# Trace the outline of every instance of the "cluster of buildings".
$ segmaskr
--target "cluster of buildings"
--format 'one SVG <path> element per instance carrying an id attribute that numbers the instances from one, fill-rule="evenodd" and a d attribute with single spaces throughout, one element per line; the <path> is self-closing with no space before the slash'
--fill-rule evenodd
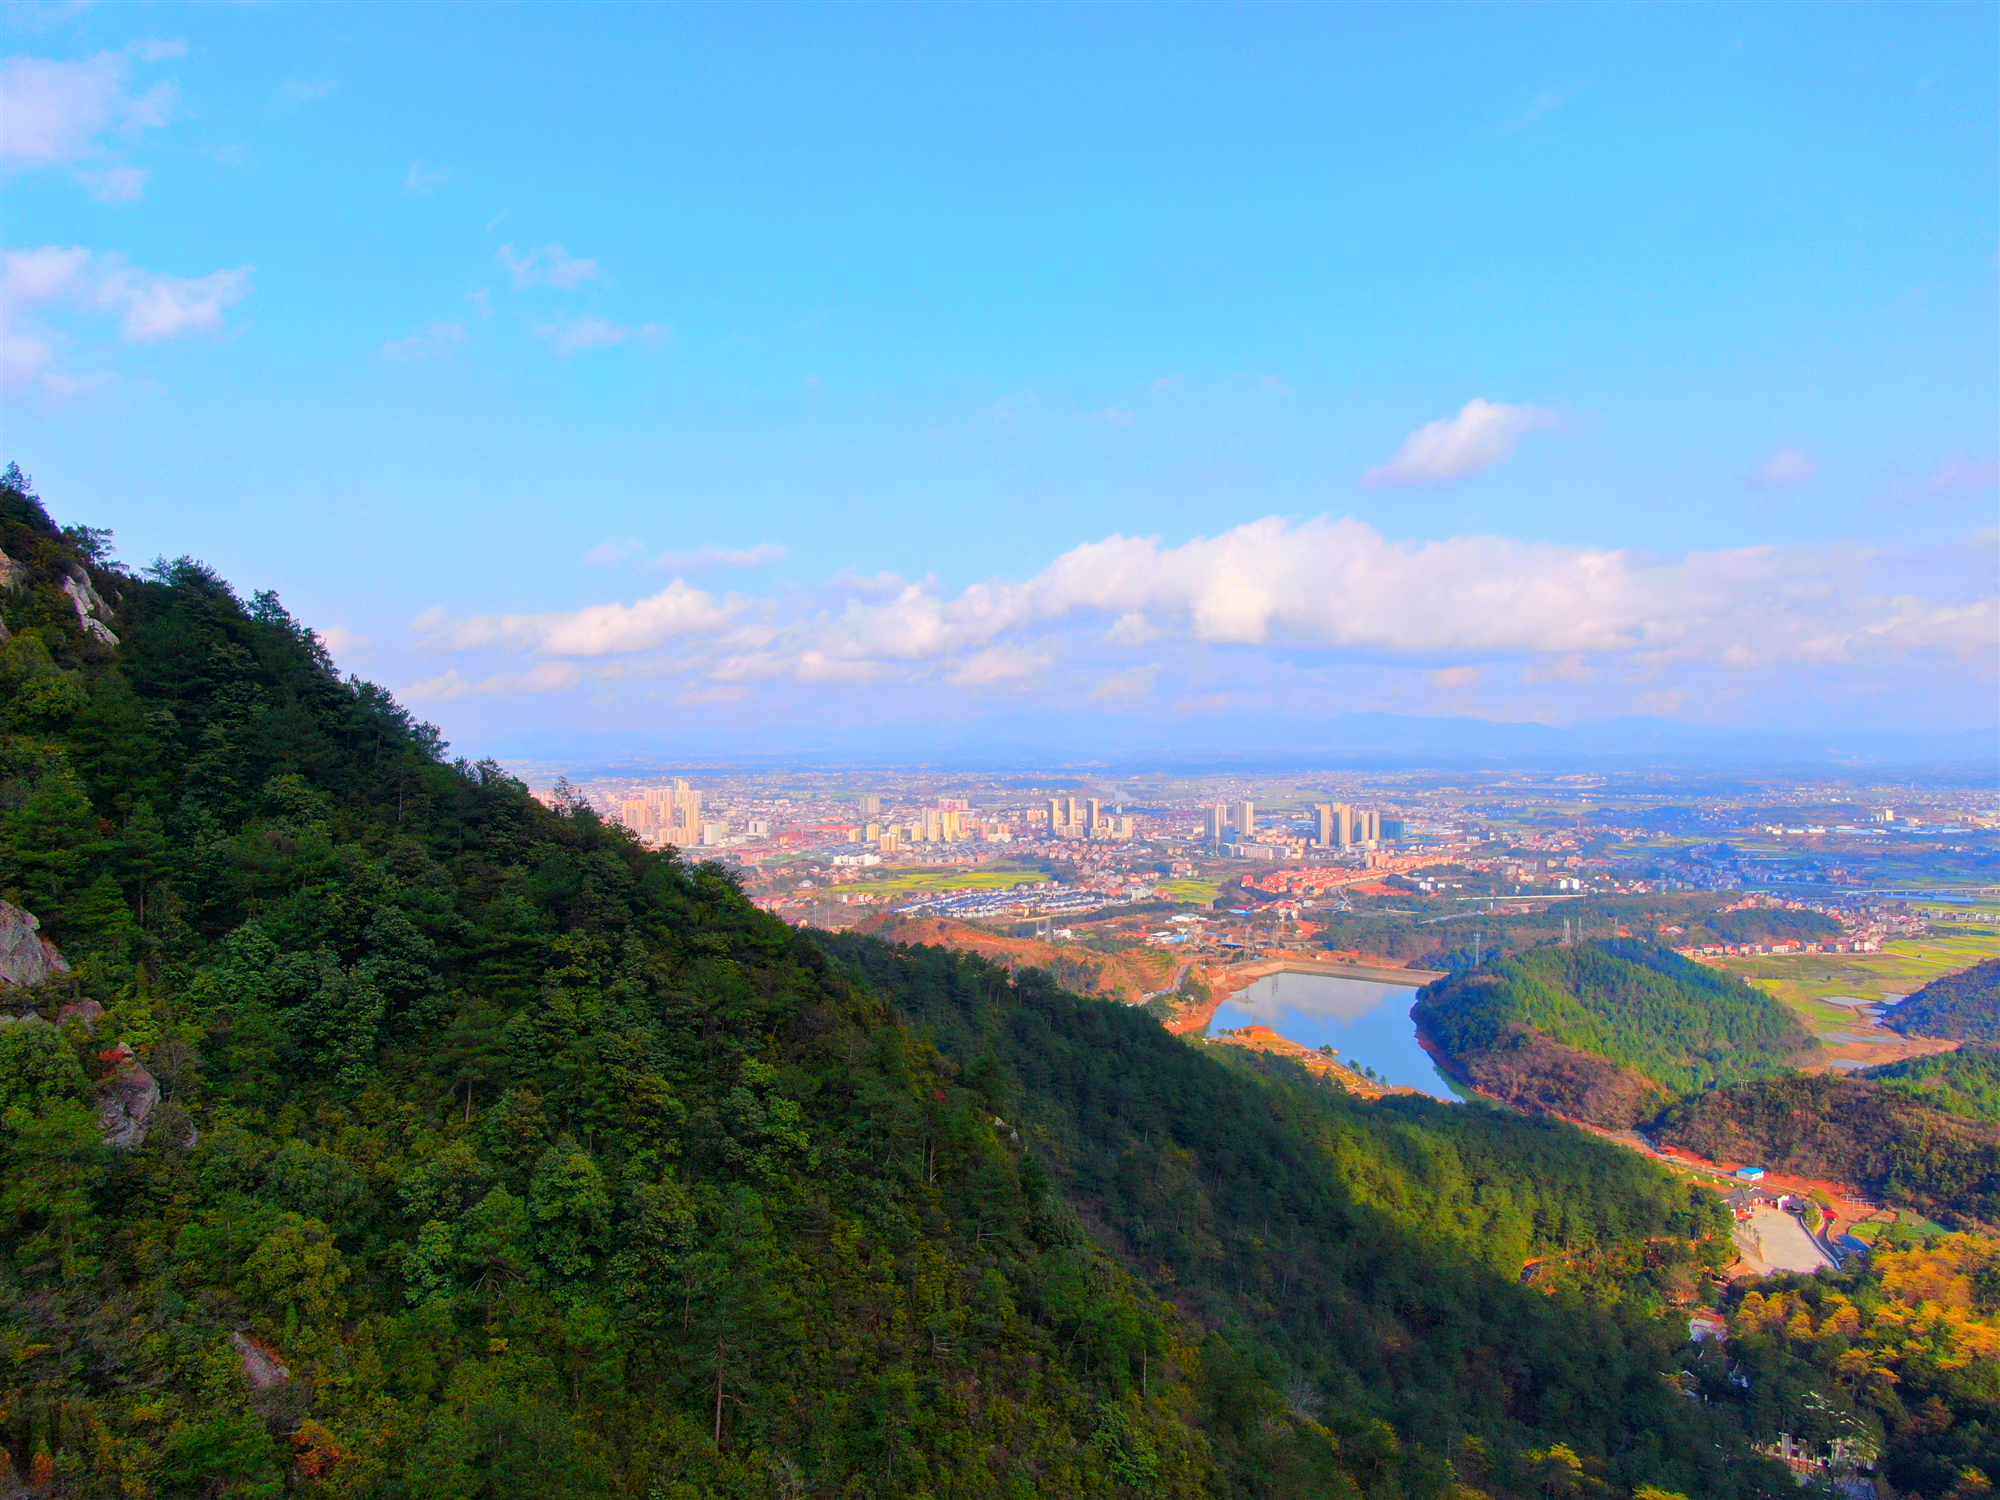
<path id="1" fill-rule="evenodd" d="M 1449 848 L 1442 853 L 1431 851 L 1401 856 L 1394 856 L 1372 851 L 1367 854 L 1361 868 L 1325 866 L 1295 870 L 1274 871 L 1270 875 L 1245 877 L 1243 884 L 1247 887 L 1273 894 L 1316 896 L 1340 889 L 1381 880 L 1385 875 L 1405 873 L 1446 862 L 1451 855 Z"/>
<path id="2" fill-rule="evenodd" d="M 619 800 L 613 816 L 652 848 L 670 845 L 681 847 L 713 846 L 722 843 L 730 832 L 727 823 L 703 819 L 702 792 L 692 788 L 685 779 L 676 779 L 671 786 L 642 789 L 635 797 Z"/>
<path id="3" fill-rule="evenodd" d="M 1046 808 L 1030 816 L 1045 826 L 1050 837 L 1068 839 L 1131 840 L 1134 834 L 1134 822 L 1132 817 L 1106 813 L 1099 799 L 1047 798 Z"/>
<path id="4" fill-rule="evenodd" d="M 1864 938 L 1848 941 L 1805 942 L 1792 940 L 1761 943 L 1721 944 L 1677 947 L 1672 950 L 1686 957 L 1709 956 L 1751 956 L 1794 955 L 1808 953 L 1871 953 L 1880 951 L 1880 942 L 1874 939 Z"/>
<path id="5" fill-rule="evenodd" d="M 1249 800 L 1206 805 L 1201 838 L 1216 855 L 1273 860 L 1303 857 L 1307 843 L 1322 850 L 1373 851 L 1383 843 L 1400 840 L 1406 832 L 1403 820 L 1345 803 L 1323 803 L 1314 805 L 1315 830 L 1310 839 L 1291 836 L 1259 836 L 1256 804 Z"/>
<path id="6" fill-rule="evenodd" d="M 892 908 L 897 914 L 941 916 L 961 920 L 1079 915 L 1142 898 L 1145 892 L 1105 892 L 1048 882 L 1037 884 L 1019 884 L 1009 891 L 938 893 Z"/>

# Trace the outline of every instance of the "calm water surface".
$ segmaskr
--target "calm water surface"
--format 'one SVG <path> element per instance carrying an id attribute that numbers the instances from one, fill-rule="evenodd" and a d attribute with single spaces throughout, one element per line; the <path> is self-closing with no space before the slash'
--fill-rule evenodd
<path id="1" fill-rule="evenodd" d="M 1417 1042 L 1409 1013 L 1417 988 L 1324 974 L 1279 973 L 1261 979 L 1220 1006 L 1207 1028 L 1210 1035 L 1252 1024 L 1266 1025 L 1289 1039 L 1310 1047 L 1332 1046 L 1343 1063 L 1368 1066 L 1391 1084 L 1414 1088 L 1445 1100 L 1458 1096 Z"/>

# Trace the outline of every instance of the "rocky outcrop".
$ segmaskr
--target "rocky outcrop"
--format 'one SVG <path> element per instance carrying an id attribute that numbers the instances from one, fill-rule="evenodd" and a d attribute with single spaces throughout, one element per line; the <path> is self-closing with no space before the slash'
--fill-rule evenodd
<path id="1" fill-rule="evenodd" d="M 80 568 L 72 568 L 61 581 L 61 587 L 68 596 L 76 610 L 80 624 L 86 634 L 105 645 L 116 646 L 120 640 L 98 616 L 111 614 L 110 608 L 92 586 L 86 573 Z"/>
<path id="2" fill-rule="evenodd" d="M 96 999 L 86 998 L 61 1005 L 56 1017 L 58 1027 L 74 1023 L 81 1026 L 87 1035 L 93 1034 L 97 1024 L 104 1014 L 104 1007 Z"/>
<path id="3" fill-rule="evenodd" d="M 100 1137 L 105 1145 L 117 1150 L 136 1149 L 146 1137 L 149 1122 L 161 1099 L 159 1083 L 124 1042 L 118 1043 L 101 1057 L 112 1068 L 100 1087 L 98 1110 Z"/>
<path id="4" fill-rule="evenodd" d="M 238 1355 L 243 1378 L 253 1392 L 268 1391 L 289 1381 L 289 1368 L 275 1351 L 240 1332 L 230 1332 L 230 1343 Z"/>
<path id="5" fill-rule="evenodd" d="M 23 586 L 28 582 L 28 574 L 25 566 L 10 559 L 4 551 L 0 551 L 0 589 L 11 589 Z"/>
<path id="6" fill-rule="evenodd" d="M 55 945 L 40 935 L 38 921 L 30 912 L 0 900 L 0 985 L 30 986 L 40 984 L 59 974 L 68 972 L 69 965 Z"/>

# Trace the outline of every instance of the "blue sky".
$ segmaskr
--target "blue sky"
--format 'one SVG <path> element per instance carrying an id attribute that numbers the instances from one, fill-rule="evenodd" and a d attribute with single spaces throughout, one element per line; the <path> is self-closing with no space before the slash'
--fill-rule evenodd
<path id="1" fill-rule="evenodd" d="M 1971 728 L 1994 723 L 1996 331 L 1996 14 L 1991 7 L 175 7 L 20 7 L 6 13 L 6 442 L 60 518 L 112 526 L 127 560 L 188 551 L 322 627 L 343 665 L 398 689 L 463 748 L 506 750 L 541 730 L 796 745 L 888 724 L 905 746 L 1030 726 L 1129 745 L 1313 734 L 1351 710 L 1574 722 L 1637 714 L 1762 729 Z"/>

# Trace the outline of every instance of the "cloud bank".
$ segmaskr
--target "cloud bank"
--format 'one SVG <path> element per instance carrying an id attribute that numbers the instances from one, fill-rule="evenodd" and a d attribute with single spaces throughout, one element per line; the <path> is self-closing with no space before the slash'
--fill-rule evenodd
<path id="1" fill-rule="evenodd" d="M 957 591 L 894 578 L 836 579 L 817 591 L 761 598 L 711 593 L 678 579 L 648 598 L 568 612 L 420 620 L 426 646 L 467 660 L 412 687 L 411 696 L 548 691 L 569 683 L 616 696 L 674 691 L 684 703 L 718 685 L 745 686 L 745 700 L 793 692 L 906 693 L 926 687 L 1011 702 L 1030 689 L 1043 701 L 1106 705 L 1226 705 L 1291 685 L 1318 692 L 1357 672 L 1412 704 L 1480 694 L 1587 695 L 1630 705 L 1699 707 L 1703 694 L 1767 692 L 1771 684 L 1809 682 L 1833 694 L 1871 691 L 1870 682 L 1993 678 L 1999 618 L 1990 582 L 1930 600 L 1883 583 L 1894 559 L 1853 544 L 1748 547 L 1657 558 L 1611 549 L 1531 543 L 1494 535 L 1397 542 L 1357 519 L 1284 520 L 1273 516 L 1180 544 L 1116 535 L 1072 549 L 1026 580 L 987 579 Z M 575 675 L 541 671 L 559 660 Z"/>

